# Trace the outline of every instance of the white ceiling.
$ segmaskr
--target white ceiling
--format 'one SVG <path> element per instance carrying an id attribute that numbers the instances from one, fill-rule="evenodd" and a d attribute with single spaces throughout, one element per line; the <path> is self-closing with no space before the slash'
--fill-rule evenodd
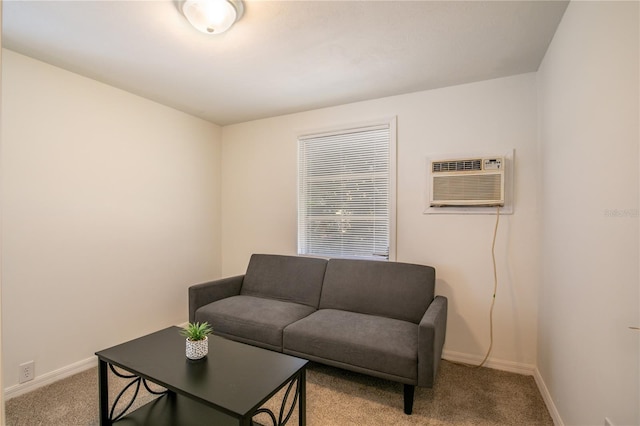
<path id="1" fill-rule="evenodd" d="M 180 11 L 178 1 L 27 1 L 3 0 L 3 42 L 4 47 L 170 106 L 221 125 L 353 102 L 536 71 L 568 3 L 563 1 L 245 1 L 245 15 L 228 32 L 216 36 L 200 33 L 190 26 Z"/>

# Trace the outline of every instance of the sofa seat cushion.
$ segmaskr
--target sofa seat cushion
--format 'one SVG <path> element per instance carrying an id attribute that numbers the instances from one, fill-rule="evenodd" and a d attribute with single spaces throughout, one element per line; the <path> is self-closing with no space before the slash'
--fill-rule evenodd
<path id="1" fill-rule="evenodd" d="M 406 321 L 346 311 L 330 309 L 322 309 L 284 328 L 284 352 L 313 359 L 362 368 L 369 371 L 383 373 L 382 377 L 400 379 L 406 382 L 415 383 L 417 378 L 418 325 Z"/>
<path id="2" fill-rule="evenodd" d="M 283 329 L 288 325 L 314 312 L 315 308 L 301 304 L 251 296 L 239 295 L 219 300 L 203 306 L 196 310 L 195 321 L 202 322 L 206 321 L 211 324 L 215 334 L 274 350 L 282 352 Z"/>

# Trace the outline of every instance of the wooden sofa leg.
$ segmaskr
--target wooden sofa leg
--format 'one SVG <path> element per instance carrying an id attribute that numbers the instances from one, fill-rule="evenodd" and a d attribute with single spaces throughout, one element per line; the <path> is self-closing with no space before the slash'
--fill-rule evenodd
<path id="1" fill-rule="evenodd" d="M 404 410 L 405 414 L 409 415 L 413 414 L 412 413 L 414 398 L 415 386 L 413 385 L 404 384 Z"/>

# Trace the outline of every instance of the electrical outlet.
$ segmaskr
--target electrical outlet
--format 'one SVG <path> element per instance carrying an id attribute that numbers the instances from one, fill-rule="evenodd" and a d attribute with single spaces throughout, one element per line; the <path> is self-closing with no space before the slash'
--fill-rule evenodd
<path id="1" fill-rule="evenodd" d="M 607 426 L 614 426 L 614 425 L 611 421 L 611 420 L 605 417 L 604 421 L 604 425 Z"/>
<path id="2" fill-rule="evenodd" d="M 19 365 L 19 383 L 24 383 L 34 379 L 35 361 L 30 361 Z"/>

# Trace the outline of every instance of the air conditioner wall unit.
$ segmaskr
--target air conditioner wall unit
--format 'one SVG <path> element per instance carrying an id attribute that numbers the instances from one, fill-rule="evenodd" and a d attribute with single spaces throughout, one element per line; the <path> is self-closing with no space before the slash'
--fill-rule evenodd
<path id="1" fill-rule="evenodd" d="M 505 200 L 505 167 L 506 163 L 504 157 L 493 157 L 489 158 L 466 158 L 432 161 L 430 173 L 430 207 L 445 207 L 504 206 Z"/>

